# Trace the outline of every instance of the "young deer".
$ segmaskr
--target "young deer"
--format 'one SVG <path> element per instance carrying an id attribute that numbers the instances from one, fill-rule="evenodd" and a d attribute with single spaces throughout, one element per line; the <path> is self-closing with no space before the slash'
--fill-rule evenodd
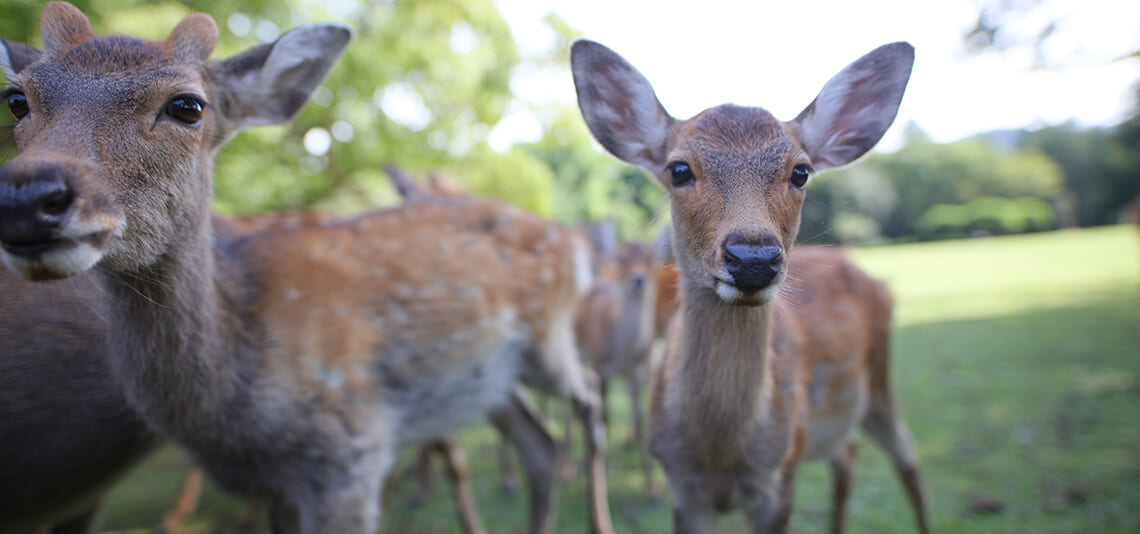
<path id="1" fill-rule="evenodd" d="M 675 505 L 675 532 L 714 532 L 718 514 L 743 509 L 754 532 L 785 532 L 791 509 L 795 469 L 800 460 L 830 459 L 837 474 L 833 531 L 840 531 L 848 477 L 848 453 L 853 429 L 859 424 L 894 457 L 924 533 L 928 530 L 910 437 L 895 408 L 887 382 L 889 299 L 884 287 L 832 252 L 815 252 L 801 260 L 786 260 L 797 232 L 806 183 L 811 173 L 848 163 L 870 150 L 893 121 L 911 70 L 914 49 L 906 43 L 888 44 L 862 57 L 831 79 L 812 103 L 792 122 L 780 122 L 764 109 L 725 105 L 709 109 L 686 121 L 667 115 L 644 76 L 617 54 L 600 44 L 582 40 L 572 45 L 572 69 L 582 114 L 595 137 L 615 156 L 650 170 L 670 193 L 675 255 L 680 274 L 680 306 L 665 360 L 656 373 L 651 402 L 650 449 L 666 470 Z"/>
<path id="2" fill-rule="evenodd" d="M 15 73 L 3 95 L 17 120 L 13 133 L 20 152 L 0 169 L 0 261 L 25 280 L 50 280 L 90 273 L 103 294 L 97 311 L 107 316 L 111 370 L 144 420 L 188 450 L 210 476 L 229 490 L 268 498 L 276 533 L 371 533 L 379 527 L 380 487 L 400 446 L 440 437 L 490 414 L 527 432 L 534 429 L 509 394 L 519 379 L 572 398 L 585 425 L 592 453 L 591 513 L 597 530 L 610 533 L 601 455 L 604 435 L 596 394 L 587 387 L 572 338 L 572 311 L 585 284 L 575 267 L 581 246 L 560 227 L 497 202 L 453 198 L 364 215 L 338 224 L 275 230 L 232 241 L 216 240 L 210 213 L 212 156 L 225 140 L 246 126 L 286 122 L 299 110 L 347 45 L 351 31 L 341 25 L 308 25 L 221 63 L 207 61 L 218 36 L 214 21 L 201 13 L 186 17 L 165 41 L 95 36 L 83 14 L 67 3 L 47 4 L 41 20 L 45 52 L 5 42 L 0 51 Z"/>
<path id="3" fill-rule="evenodd" d="M 644 451 L 643 416 L 640 391 L 642 385 L 648 382 L 650 349 L 653 341 L 654 307 L 656 300 L 656 290 L 653 276 L 653 256 L 649 248 L 639 243 L 627 242 L 618 245 L 612 264 L 612 275 L 601 276 L 583 298 L 576 313 L 575 328 L 580 349 L 599 377 L 599 389 L 605 414 L 609 381 L 616 376 L 624 378 L 628 385 L 633 419 L 634 443 L 642 460 L 642 469 L 647 491 L 652 499 L 658 497 L 652 477 L 652 467 Z"/>

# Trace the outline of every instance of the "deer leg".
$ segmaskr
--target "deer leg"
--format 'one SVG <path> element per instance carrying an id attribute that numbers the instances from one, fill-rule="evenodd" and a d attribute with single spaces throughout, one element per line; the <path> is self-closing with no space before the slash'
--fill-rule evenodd
<path id="1" fill-rule="evenodd" d="M 554 440 L 546 430 L 537 415 L 526 404 L 517 390 L 511 397 L 508 403 L 491 414 L 491 422 L 516 449 L 528 478 L 530 494 L 530 515 L 528 532 L 532 534 L 547 534 L 553 531 L 556 497 L 556 487 L 554 473 L 557 457 L 557 450 Z"/>
<path id="2" fill-rule="evenodd" d="M 797 466 L 794 461 L 784 465 L 778 480 L 778 485 L 773 492 L 768 494 L 768 498 L 761 501 L 758 506 L 748 510 L 752 534 L 782 534 L 788 532 L 794 500 L 795 472 Z"/>
<path id="3" fill-rule="evenodd" d="M 574 337 L 571 316 L 565 316 L 560 323 L 551 325 L 550 336 L 543 345 L 538 358 L 543 361 L 541 372 L 550 391 L 570 400 L 583 428 L 588 454 L 588 493 L 592 531 L 596 534 L 612 534 L 613 530 L 607 498 L 604 455 L 606 447 L 606 435 L 600 400 L 593 385 L 596 384 L 596 375 L 582 365 Z"/>
<path id="4" fill-rule="evenodd" d="M 674 534 L 715 534 L 717 522 L 717 516 L 714 511 L 707 509 L 696 509 L 690 506 L 689 507 L 678 505 L 674 506 Z"/>
<path id="5" fill-rule="evenodd" d="M 179 534 L 185 524 L 193 514 L 197 506 L 201 491 L 203 473 L 199 467 L 191 466 L 187 471 L 182 481 L 173 506 L 164 516 L 161 523 L 160 532 L 167 534 Z"/>
<path id="6" fill-rule="evenodd" d="M 631 373 L 627 378 L 629 384 L 630 406 L 633 416 L 633 443 L 641 465 L 647 493 L 651 500 L 655 501 L 659 500 L 660 496 L 655 485 L 652 473 L 653 467 L 646 447 L 644 423 L 642 406 L 640 402 L 640 384 L 635 374 Z"/>
<path id="7" fill-rule="evenodd" d="M 486 532 L 479 516 L 473 492 L 470 485 L 468 464 L 465 453 L 451 437 L 437 441 L 434 446 L 438 452 L 444 456 L 448 470 L 448 474 L 454 489 L 457 509 L 466 534 L 485 534 Z"/>
<path id="8" fill-rule="evenodd" d="M 890 455 L 897 473 L 904 487 L 915 515 L 919 531 L 923 534 L 930 534 L 926 506 L 926 499 L 922 486 L 909 430 L 906 425 L 898 416 L 893 404 L 880 400 L 872 399 L 870 410 L 861 425 L 869 436 Z"/>
<path id="9" fill-rule="evenodd" d="M 504 494 L 509 495 L 513 495 L 517 491 L 518 483 L 518 479 L 516 465 L 508 447 L 508 442 L 506 437 L 501 431 L 499 434 L 500 438 L 497 449 L 500 466 L 501 478 L 500 487 Z"/>
<path id="10" fill-rule="evenodd" d="M 599 402 L 596 395 L 592 395 L 587 392 L 577 392 L 572 400 L 573 405 L 582 425 L 587 448 L 588 474 L 588 496 L 590 504 L 591 526 L 593 534 L 612 534 L 613 531 L 608 503 L 608 496 L 605 472 L 606 433 Z"/>
<path id="11" fill-rule="evenodd" d="M 309 487 L 299 484 L 289 488 L 291 494 L 276 499 L 271 510 L 272 534 L 372 534 L 378 531 L 381 517 L 381 496 L 383 484 L 395 459 L 395 451 L 388 447 L 380 447 L 371 451 L 363 451 L 353 464 L 347 466 L 346 478 L 334 487 L 319 483 L 329 478 L 318 473 L 311 473 L 315 485 Z"/>
<path id="12" fill-rule="evenodd" d="M 573 437 L 573 426 L 575 415 L 563 405 L 558 407 L 562 410 L 562 431 L 561 440 L 559 444 L 560 456 L 560 462 L 558 476 L 560 482 L 566 482 L 572 480 L 578 473 L 578 466 L 575 461 L 573 451 L 572 441 Z"/>
<path id="13" fill-rule="evenodd" d="M 852 463 L 856 447 L 855 440 L 851 439 L 833 456 L 829 459 L 829 463 L 833 478 L 831 529 L 832 534 L 842 534 L 845 530 L 845 524 L 846 508 L 850 493 L 850 487 Z"/>
<path id="14" fill-rule="evenodd" d="M 409 498 L 409 505 L 414 508 L 418 508 L 426 501 L 427 495 L 430 489 L 432 477 L 432 460 L 434 449 L 441 446 L 442 441 L 433 442 L 421 447 L 412 470 L 416 481 L 416 489 Z M 441 449 L 441 454 L 446 456 L 447 452 Z"/>

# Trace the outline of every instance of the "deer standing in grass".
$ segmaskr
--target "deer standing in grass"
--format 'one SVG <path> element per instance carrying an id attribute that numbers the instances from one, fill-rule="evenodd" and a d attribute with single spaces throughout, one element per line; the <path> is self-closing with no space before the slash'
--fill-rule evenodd
<path id="1" fill-rule="evenodd" d="M 579 345 L 585 359 L 598 374 L 603 410 L 606 410 L 608 386 L 612 378 L 621 377 L 627 382 L 633 429 L 633 443 L 641 460 L 646 490 L 652 499 L 659 497 L 652 477 L 652 467 L 644 450 L 644 431 L 641 387 L 648 382 L 651 346 L 653 341 L 654 307 L 656 300 L 656 286 L 652 277 L 653 257 L 649 248 L 639 243 L 627 242 L 618 245 L 611 263 L 612 274 L 600 276 L 597 282 L 583 298 L 576 313 L 575 328 Z"/>
<path id="2" fill-rule="evenodd" d="M 581 246 L 558 226 L 497 202 L 455 198 L 369 214 L 332 225 L 270 231 L 232 241 L 216 239 L 209 211 L 213 155 L 228 138 L 246 126 L 287 122 L 301 107 L 346 47 L 352 32 L 340 25 L 308 25 L 221 63 L 209 61 L 218 30 L 208 15 L 188 15 L 164 42 L 94 34 L 85 16 L 68 3 L 47 4 L 41 18 L 44 52 L 4 42 L 0 50 L 14 73 L 2 95 L 17 120 L 13 133 L 19 152 L 0 172 L 0 261 L 22 278 L 39 282 L 89 273 L 103 294 L 97 311 L 107 317 L 111 371 L 145 421 L 189 451 L 210 476 L 228 490 L 268 499 L 274 533 L 371 534 L 380 524 L 380 486 L 400 447 L 446 435 L 489 414 L 542 439 L 509 395 L 519 380 L 572 398 L 585 426 L 591 452 L 591 516 L 596 530 L 610 533 L 600 441 L 604 436 L 596 394 L 587 387 L 572 338 L 572 311 L 586 284 L 575 267 Z"/>
<path id="3" fill-rule="evenodd" d="M 848 163 L 864 154 L 877 142 L 894 119 L 913 64 L 913 48 L 904 42 L 883 46 L 852 63 L 827 83 L 820 94 L 796 119 L 783 123 L 761 108 L 720 105 L 686 120 L 675 119 L 665 111 L 645 77 L 619 55 L 595 42 L 581 40 L 572 44 L 572 69 L 583 117 L 598 141 L 615 156 L 649 170 L 670 193 L 674 235 L 673 248 L 680 274 L 680 308 L 670 333 L 667 355 L 656 373 L 651 402 L 650 449 L 666 470 L 674 501 L 675 533 L 711 533 L 721 513 L 742 509 L 753 532 L 786 532 L 791 510 L 795 469 L 801 460 L 828 459 L 836 476 L 832 532 L 841 532 L 849 478 L 852 432 L 859 425 L 892 456 L 916 512 L 920 530 L 927 533 L 923 496 L 909 434 L 896 409 L 887 381 L 890 299 L 884 287 L 832 251 L 810 251 L 802 257 L 788 255 L 796 236 L 806 183 L 811 173 Z"/>

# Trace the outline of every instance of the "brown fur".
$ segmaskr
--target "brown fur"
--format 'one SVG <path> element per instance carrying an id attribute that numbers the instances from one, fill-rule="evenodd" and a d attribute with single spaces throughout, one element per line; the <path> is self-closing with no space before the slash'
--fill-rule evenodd
<path id="1" fill-rule="evenodd" d="M 657 296 L 654 306 L 654 329 L 656 337 L 663 339 L 669 325 L 679 306 L 678 298 L 679 282 L 679 273 L 675 262 L 671 261 L 656 268 L 654 275 Z"/>
<path id="2" fill-rule="evenodd" d="M 576 312 L 575 328 L 579 346 L 585 358 L 598 373 L 603 406 L 605 410 L 609 382 L 614 377 L 622 377 L 628 385 L 633 419 L 633 442 L 642 461 L 643 476 L 648 494 L 654 499 L 658 497 L 647 455 L 644 452 L 644 419 L 640 391 L 648 381 L 651 346 L 654 338 L 653 327 L 654 306 L 657 301 L 651 249 L 643 244 L 630 242 L 619 245 L 612 268 L 601 269 L 614 274 L 601 277 L 584 297 Z"/>
<path id="3" fill-rule="evenodd" d="M 349 31 L 335 26 L 306 27 L 224 63 L 197 62 L 213 26 L 195 20 L 176 29 L 175 48 L 135 39 L 97 37 L 74 44 L 68 31 L 55 32 L 45 42 L 48 54 L 20 70 L 10 84 L 27 95 L 31 111 L 13 130 L 20 152 L 0 170 L 0 198 L 21 209 L 0 213 L 0 260 L 27 279 L 72 277 L 92 269 L 95 284 L 106 293 L 99 310 L 108 318 L 111 367 L 133 405 L 148 422 L 188 450 L 215 480 L 231 490 L 271 499 L 274 532 L 366 533 L 378 527 L 380 484 L 402 444 L 442 436 L 491 412 L 498 417 L 512 413 L 511 387 L 520 380 L 572 398 L 586 426 L 591 452 L 591 516 L 597 529 L 609 533 L 597 401 L 576 364 L 571 320 L 581 282 L 575 278 L 573 236 L 553 224 L 495 202 L 468 200 L 419 203 L 330 225 L 268 231 L 233 242 L 217 241 L 209 213 L 211 160 L 216 147 L 244 126 L 289 120 L 348 43 Z M 207 102 L 199 123 L 188 124 L 163 113 L 171 97 L 188 94 Z M 64 190 L 66 203 L 27 222 L 22 214 L 44 209 L 30 192 Z M 74 7 L 54 2 L 45 10 L 44 27 L 83 16 Z M 307 46 L 309 53 L 281 56 L 276 51 Z M 119 66 L 130 64 L 132 73 L 160 73 L 156 77 L 125 75 Z"/>
<path id="4" fill-rule="evenodd" d="M 582 112 L 591 131 L 612 154 L 650 169 L 671 194 L 673 249 L 680 276 L 679 308 L 671 324 L 665 359 L 657 370 L 651 402 L 650 449 L 666 470 L 675 502 L 675 533 L 712 533 L 719 514 L 742 509 L 753 532 L 786 532 L 790 518 L 796 468 L 801 459 L 831 458 L 837 481 L 833 532 L 842 532 L 852 430 L 860 424 L 893 456 L 915 509 L 921 531 L 927 532 L 923 498 L 906 428 L 895 411 L 886 381 L 889 331 L 890 299 L 882 285 L 866 275 L 835 251 L 805 249 L 787 257 L 796 237 L 804 194 L 796 175 L 849 162 L 873 146 L 894 117 L 913 62 L 913 49 L 902 43 L 884 46 L 853 63 L 828 83 L 820 95 L 795 121 L 780 122 L 764 109 L 721 104 L 687 120 L 675 120 L 664 111 L 647 80 L 621 57 L 595 42 L 579 41 L 572 46 L 572 66 Z"/>

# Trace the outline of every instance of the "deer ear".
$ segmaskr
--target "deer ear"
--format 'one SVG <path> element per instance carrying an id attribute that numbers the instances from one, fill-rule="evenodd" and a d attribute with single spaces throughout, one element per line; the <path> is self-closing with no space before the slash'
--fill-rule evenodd
<path id="1" fill-rule="evenodd" d="M 815 168 L 819 170 L 843 165 L 856 159 L 871 149 L 881 138 L 895 118 L 912 69 L 914 58 L 914 48 L 903 41 L 882 46 L 855 61 L 829 80 L 814 101 L 791 122 Z"/>
<path id="2" fill-rule="evenodd" d="M 5 76 L 9 80 L 30 64 L 38 60 L 42 55 L 41 51 L 33 47 L 20 43 L 9 41 L 5 39 L 0 39 L 0 68 Z"/>
<path id="3" fill-rule="evenodd" d="M 625 161 L 658 173 L 666 163 L 668 141 L 675 119 L 668 114 L 658 100 L 648 79 L 622 57 L 600 43 L 579 39 L 571 45 L 571 64 L 579 105 L 586 123 L 596 139 L 611 153 Z"/>
<path id="4" fill-rule="evenodd" d="M 218 28 L 214 20 L 208 15 L 201 13 L 195 13 L 185 17 L 173 31 L 165 42 L 173 48 L 176 58 L 186 62 L 203 63 L 208 60 L 218 40 Z"/>
<path id="5" fill-rule="evenodd" d="M 77 7 L 65 2 L 50 2 L 44 8 L 41 14 L 41 30 L 45 53 L 53 54 L 75 44 L 94 37 L 90 23 L 85 15 Z"/>
<path id="6" fill-rule="evenodd" d="M 335 24 L 322 24 L 301 27 L 282 36 L 275 42 L 253 48 L 221 63 L 218 85 L 224 88 L 225 98 L 223 113 L 236 124 L 236 129 L 259 125 L 280 124 L 288 121 L 300 110 L 343 53 L 352 37 L 352 30 L 346 26 Z"/>

